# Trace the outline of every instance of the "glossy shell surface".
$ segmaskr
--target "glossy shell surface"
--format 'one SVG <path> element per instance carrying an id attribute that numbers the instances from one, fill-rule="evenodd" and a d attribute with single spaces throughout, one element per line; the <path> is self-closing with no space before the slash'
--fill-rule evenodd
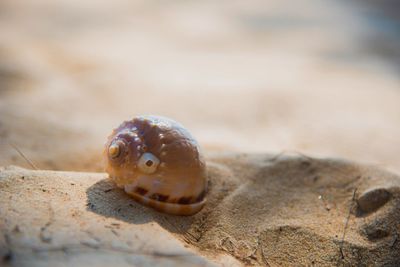
<path id="1" fill-rule="evenodd" d="M 206 201 L 205 197 L 207 188 L 205 163 L 200 152 L 198 143 L 182 125 L 170 119 L 158 116 L 140 116 L 124 122 L 109 135 L 104 149 L 105 169 L 113 181 L 122 188 L 138 202 L 162 212 L 178 215 L 192 215 L 201 210 Z"/>

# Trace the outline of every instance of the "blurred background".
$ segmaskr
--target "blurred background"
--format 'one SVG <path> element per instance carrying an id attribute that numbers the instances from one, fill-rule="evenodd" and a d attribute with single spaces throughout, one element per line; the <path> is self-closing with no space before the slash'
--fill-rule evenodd
<path id="1" fill-rule="evenodd" d="M 170 117 L 184 124 L 199 141 L 206 153 L 223 152 L 275 153 L 295 151 L 318 157 L 340 157 L 375 164 L 400 172 L 400 3 L 394 0 L 376 1 L 309 0 L 287 1 L 202 1 L 62 0 L 1 0 L 0 5 L 0 165 L 16 165 L 31 168 L 10 144 L 14 144 L 41 169 L 88 171 L 102 171 L 101 152 L 107 135 L 123 121 L 139 114 L 156 114 Z"/>

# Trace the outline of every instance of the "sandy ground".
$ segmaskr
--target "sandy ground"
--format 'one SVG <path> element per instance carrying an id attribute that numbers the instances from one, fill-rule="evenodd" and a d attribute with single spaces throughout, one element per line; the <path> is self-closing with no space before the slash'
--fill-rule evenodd
<path id="1" fill-rule="evenodd" d="M 122 121 L 138 114 L 158 114 L 173 118 L 186 126 L 198 140 L 212 165 L 214 156 L 222 158 L 245 152 L 263 158 L 265 153 L 298 152 L 315 157 L 336 157 L 367 163 L 400 173 L 400 138 L 399 21 L 395 11 L 398 5 L 390 1 L 384 1 L 384 8 L 376 3 L 320 0 L 288 2 L 271 0 L 245 2 L 217 1 L 101 1 L 18 1 L 4 0 L 0 5 L 0 166 L 15 165 L 31 168 L 11 145 L 18 147 L 39 169 L 95 172 L 102 171 L 101 153 L 107 134 Z M 225 249 L 226 254 L 246 263 L 234 250 Z M 225 228 L 216 233 L 227 232 L 236 239 L 238 232 Z M 235 170 L 235 161 L 227 160 L 225 168 Z M 243 192 L 251 197 L 251 190 L 245 187 Z M 253 166 L 245 174 L 252 173 L 258 169 Z M 261 218 L 270 218 L 272 214 L 262 214 Z M 345 193 L 348 202 L 352 192 Z M 323 236 L 332 242 L 336 238 Z M 259 256 L 253 263 L 261 263 Z M 276 225 L 285 225 L 276 219 Z M 340 216 L 346 215 L 341 207 Z"/>
<path id="2" fill-rule="evenodd" d="M 90 266 L 136 266 L 378 266 L 396 266 L 400 259 L 399 225 L 400 177 L 378 169 L 340 160 L 322 160 L 301 156 L 230 154 L 208 158 L 209 187 L 207 204 L 203 210 L 194 216 L 182 217 L 158 213 L 135 202 L 107 178 L 106 174 L 44 171 L 32 171 L 11 167 L 0 169 L 0 216 L 0 228 L 2 235 L 0 241 L 3 263 L 15 266 Z"/>

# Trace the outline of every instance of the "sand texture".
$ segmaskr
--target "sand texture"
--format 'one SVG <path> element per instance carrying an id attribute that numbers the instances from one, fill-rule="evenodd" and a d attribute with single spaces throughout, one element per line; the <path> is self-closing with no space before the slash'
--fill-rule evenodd
<path id="1" fill-rule="evenodd" d="M 3 168 L 0 173 L 0 186 L 2 193 L 0 197 L 0 248 L 3 264 L 14 266 L 125 266 L 243 266 L 251 265 L 290 266 L 298 265 L 317 266 L 395 266 L 400 260 L 399 222 L 400 188 L 400 177 L 375 167 L 364 166 L 338 159 L 316 159 L 297 155 L 231 154 L 209 157 L 207 162 L 209 167 L 209 184 L 208 203 L 202 211 L 194 216 L 184 217 L 161 214 L 134 202 L 121 190 L 116 188 L 103 173 L 88 173 L 45 171 L 34 171 L 13 167 Z"/>

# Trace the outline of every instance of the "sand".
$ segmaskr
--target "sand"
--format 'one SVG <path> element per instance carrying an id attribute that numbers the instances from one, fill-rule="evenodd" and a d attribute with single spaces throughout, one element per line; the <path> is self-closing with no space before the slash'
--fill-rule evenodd
<path id="1" fill-rule="evenodd" d="M 145 265 L 172 266 L 313 265 L 317 266 L 394 265 L 399 261 L 399 187 L 400 107 L 399 50 L 398 23 L 394 6 L 328 0 L 262 1 L 235 3 L 228 1 L 168 1 L 168 4 L 155 1 L 23 1 L 5 0 L 0 3 L 0 164 L 0 251 L 4 264 L 16 266 L 74 266 Z M 107 135 L 123 121 L 139 114 L 156 114 L 170 117 L 185 125 L 198 140 L 207 158 L 210 185 L 209 202 L 202 212 L 192 217 L 177 217 L 160 214 L 137 204 L 111 184 L 103 171 L 101 154 Z M 39 170 L 34 170 L 14 147 L 19 149 Z"/>
<path id="2" fill-rule="evenodd" d="M 400 177 L 377 168 L 335 159 L 315 159 L 302 156 L 233 154 L 208 158 L 209 182 L 208 203 L 201 212 L 193 216 L 185 217 L 162 214 L 135 202 L 108 179 L 107 174 L 45 171 L 33 171 L 12 167 L 3 168 L 0 173 L 0 208 L 1 214 L 0 229 L 3 234 L 0 244 L 4 264 L 19 266 L 126 266 L 290 266 L 298 265 L 307 266 L 396 266 L 400 258 L 399 225 Z"/>

